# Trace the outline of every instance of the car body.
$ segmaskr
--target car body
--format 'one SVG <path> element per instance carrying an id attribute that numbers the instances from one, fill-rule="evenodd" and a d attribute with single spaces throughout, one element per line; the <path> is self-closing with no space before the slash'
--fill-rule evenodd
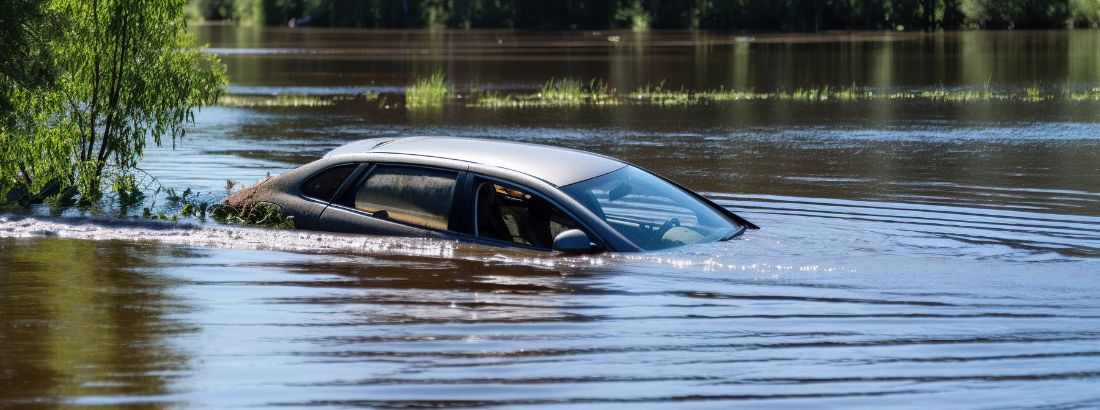
<path id="1" fill-rule="evenodd" d="M 401 236 L 446 238 L 491 245 L 571 252 L 615 251 L 622 252 L 656 250 L 686 244 L 729 239 L 757 226 L 683 187 L 627 163 L 606 156 L 575 150 L 532 144 L 465 138 L 433 137 L 369 138 L 341 146 L 318 160 L 250 187 L 229 200 L 273 204 L 300 229 Z"/>

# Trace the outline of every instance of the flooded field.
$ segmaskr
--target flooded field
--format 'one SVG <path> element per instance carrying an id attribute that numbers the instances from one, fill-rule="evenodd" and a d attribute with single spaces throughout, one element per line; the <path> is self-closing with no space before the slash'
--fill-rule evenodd
<path id="1" fill-rule="evenodd" d="M 231 102 L 202 110 L 184 141 L 147 152 L 142 168 L 167 186 L 193 189 L 205 198 L 222 198 L 228 180 L 246 183 L 302 165 L 351 140 L 392 135 L 448 135 L 522 141 L 585 149 L 622 158 L 692 187 L 763 227 L 732 241 L 650 253 L 567 257 L 438 241 L 245 228 L 191 220 L 172 223 L 101 215 L 0 214 L 0 408 L 71 407 L 146 408 L 418 408 L 422 407 L 677 408 L 781 407 L 786 408 L 1100 408 L 1100 143 L 1100 101 L 1068 97 L 1100 88 L 1100 31 L 901 34 L 747 35 L 743 34 L 592 32 L 551 33 L 253 29 L 201 26 L 195 30 L 229 66 Z M 622 96 L 647 85 L 694 92 L 719 89 L 774 93 L 845 87 L 879 93 L 1021 96 L 1008 98 L 758 99 L 662 104 L 490 107 L 468 101 L 482 91 L 516 96 L 536 93 L 550 80 L 600 80 Z M 402 94 L 408 83 L 441 71 L 457 95 L 437 107 L 407 108 Z"/>

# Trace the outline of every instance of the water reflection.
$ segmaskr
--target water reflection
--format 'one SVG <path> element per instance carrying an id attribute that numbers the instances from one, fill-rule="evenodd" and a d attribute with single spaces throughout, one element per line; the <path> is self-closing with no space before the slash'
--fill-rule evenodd
<path id="1" fill-rule="evenodd" d="M 442 68 L 456 84 L 511 88 L 530 88 L 554 77 L 599 78 L 622 90 L 663 81 L 672 88 L 709 89 L 721 86 L 765 90 L 857 85 L 903 88 L 942 86 L 998 86 L 1022 84 L 1093 85 L 1100 81 L 1100 57 L 1095 51 L 1100 43 L 1100 30 L 1071 30 L 1012 32 L 882 33 L 839 33 L 818 35 L 772 34 L 747 35 L 715 32 L 590 32 L 541 33 L 492 30 L 456 31 L 345 30 L 337 29 L 242 29 L 234 27 L 198 27 L 194 31 L 228 62 L 233 83 L 248 85 L 364 85 L 405 86 L 414 78 Z"/>
<path id="2" fill-rule="evenodd" d="M 170 292 L 178 283 L 159 274 L 163 265 L 157 258 L 162 253 L 188 254 L 186 250 L 168 249 L 160 246 L 117 242 L 76 241 L 52 238 L 24 239 L 0 238 L 0 306 L 4 307 L 0 321 L 0 369 L 0 401 L 8 404 L 76 401 L 87 402 L 126 396 L 126 401 L 146 403 L 152 407 L 167 407 L 168 403 L 161 396 L 169 391 L 169 385 L 189 368 L 187 352 L 169 339 L 195 330 L 172 316 L 190 309 Z"/>

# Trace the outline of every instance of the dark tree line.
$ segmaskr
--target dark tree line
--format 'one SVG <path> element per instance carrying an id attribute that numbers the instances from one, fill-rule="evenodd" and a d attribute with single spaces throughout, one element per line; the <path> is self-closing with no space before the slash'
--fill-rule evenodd
<path id="1" fill-rule="evenodd" d="M 1059 28 L 1095 26 L 1100 20 L 1100 0 L 192 0 L 193 13 L 206 20 L 235 20 L 247 24 L 285 25 L 293 21 L 295 25 L 401 28 L 437 27 L 470 28 L 571 29 L 646 28 L 805 31 L 860 29 L 891 29 L 924 30 L 975 28 L 999 29 L 1014 28 Z"/>

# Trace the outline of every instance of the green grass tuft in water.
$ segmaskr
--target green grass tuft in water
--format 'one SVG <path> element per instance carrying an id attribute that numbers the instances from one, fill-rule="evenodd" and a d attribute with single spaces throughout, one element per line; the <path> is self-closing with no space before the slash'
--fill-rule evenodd
<path id="1" fill-rule="evenodd" d="M 618 105 L 622 102 L 617 97 L 614 90 L 609 88 L 602 80 L 593 80 L 586 83 L 575 79 L 553 79 L 548 81 L 534 94 L 506 94 L 495 91 L 480 92 L 474 91 L 468 98 L 473 101 L 468 106 L 486 108 L 531 107 L 561 107 Z"/>
<path id="2" fill-rule="evenodd" d="M 1045 91 L 1037 85 L 1014 91 L 993 91 L 988 83 L 981 89 L 966 88 L 884 92 L 856 86 L 798 88 L 792 91 L 762 92 L 728 89 L 722 86 L 717 89 L 698 91 L 666 88 L 664 82 L 643 85 L 626 94 L 619 94 L 604 81 L 596 79 L 586 82 L 572 78 L 552 79 L 544 83 L 535 93 L 513 93 L 481 89 L 475 85 L 463 93 L 455 93 L 446 82 L 443 71 L 437 71 L 427 77 L 420 78 L 407 88 L 405 96 L 406 107 L 414 109 L 442 107 L 448 99 L 466 100 L 465 106 L 483 108 L 551 107 L 609 106 L 618 105 L 689 106 L 723 102 L 750 100 L 783 100 L 799 102 L 847 102 L 889 100 L 908 100 L 957 103 L 971 102 L 1012 101 L 1035 103 L 1051 100 L 1074 102 L 1100 101 L 1100 87 L 1081 90 L 1066 87 L 1057 92 Z M 354 96 L 317 96 L 296 94 L 266 95 L 228 95 L 221 98 L 219 105 L 234 107 L 274 107 L 329 106 L 340 100 L 360 99 L 386 109 L 398 106 L 388 102 L 387 95 L 367 92 Z"/>
<path id="3" fill-rule="evenodd" d="M 716 90 L 706 91 L 698 94 L 698 97 L 703 100 L 718 102 L 767 99 L 775 97 L 775 94 L 767 93 L 759 93 L 751 91 L 741 91 L 730 89 L 728 90 L 723 86 Z"/>
<path id="4" fill-rule="evenodd" d="M 1038 86 L 1032 86 L 1025 89 L 1025 94 L 1024 101 L 1033 102 L 1037 102 L 1050 98 L 1043 94 L 1041 90 Z"/>
<path id="5" fill-rule="evenodd" d="M 445 77 L 443 71 L 437 71 L 427 77 L 418 79 L 406 89 L 406 106 L 410 108 L 437 108 L 442 106 L 450 91 L 445 82 Z"/>
<path id="6" fill-rule="evenodd" d="M 635 90 L 626 96 L 632 101 L 664 106 L 683 105 L 691 105 L 699 103 L 699 95 L 691 93 L 682 89 L 676 91 L 664 89 L 664 81 L 656 85 L 652 85 L 648 84 Z"/>
<path id="7" fill-rule="evenodd" d="M 602 80 L 593 79 L 586 84 L 579 80 L 573 79 L 552 79 L 543 85 L 535 96 L 539 105 L 550 106 L 574 106 L 590 104 L 595 105 L 605 105 L 618 103 L 613 94 L 614 94 Z"/>
<path id="8" fill-rule="evenodd" d="M 852 101 L 874 99 L 880 96 L 868 90 L 859 88 L 854 85 L 842 88 L 833 88 L 827 85 L 822 88 L 799 88 L 792 92 L 779 91 L 775 97 L 781 100 L 806 101 L 826 101 L 830 100 L 843 101 Z"/>
<path id="9" fill-rule="evenodd" d="M 1066 91 L 1062 94 L 1066 100 L 1078 102 L 1091 101 L 1100 101 L 1100 87 L 1097 87 L 1086 90 L 1078 90 Z"/>
<path id="10" fill-rule="evenodd" d="M 224 95 L 218 99 L 218 105 L 229 107 L 307 107 L 332 106 L 337 98 L 297 94 L 279 94 L 277 95 Z"/>

